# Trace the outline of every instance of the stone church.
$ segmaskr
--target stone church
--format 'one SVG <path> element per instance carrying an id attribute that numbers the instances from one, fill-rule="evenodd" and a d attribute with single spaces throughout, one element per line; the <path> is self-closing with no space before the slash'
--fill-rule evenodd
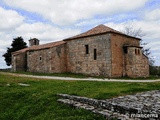
<path id="1" fill-rule="evenodd" d="M 27 71 L 31 72 L 50 73 L 60 73 L 67 72 L 76 73 L 80 73 L 94 76 L 101 75 L 108 77 L 120 77 L 124 76 L 135 77 L 149 77 L 149 64 L 148 59 L 142 52 L 142 48 L 140 45 L 140 39 L 127 35 L 108 27 L 104 25 L 99 25 L 94 28 L 78 35 L 56 42 L 49 43 L 47 44 L 39 45 L 39 40 L 35 38 L 29 40 L 30 47 L 17 51 L 12 53 L 12 71 Z"/>

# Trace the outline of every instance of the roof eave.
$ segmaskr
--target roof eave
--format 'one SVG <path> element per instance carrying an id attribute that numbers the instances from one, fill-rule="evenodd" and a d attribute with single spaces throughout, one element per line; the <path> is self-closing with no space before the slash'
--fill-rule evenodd
<path id="1" fill-rule="evenodd" d="M 113 33 L 121 35 L 132 38 L 139 40 L 142 40 L 139 38 L 135 37 L 124 34 L 119 33 L 112 31 L 108 31 L 106 32 L 95 34 L 83 36 L 73 38 L 71 37 L 72 38 L 67 38 L 62 41 L 68 41 L 80 38 L 89 37 L 93 36 L 100 35 L 108 33 Z"/>
<path id="2" fill-rule="evenodd" d="M 12 55 L 16 55 L 24 53 L 30 51 L 36 51 L 45 49 L 49 49 L 53 47 L 59 46 L 66 43 L 67 42 L 62 42 L 64 43 L 60 43 L 60 44 L 47 47 L 41 48 L 33 48 L 29 47 L 26 49 L 27 48 L 23 48 L 27 50 L 21 51 L 24 49 L 22 49 L 18 51 L 12 52 Z"/>
<path id="3" fill-rule="evenodd" d="M 10 54 L 15 55 L 21 54 L 26 52 L 28 50 L 21 52 L 22 51 L 13 52 Z"/>

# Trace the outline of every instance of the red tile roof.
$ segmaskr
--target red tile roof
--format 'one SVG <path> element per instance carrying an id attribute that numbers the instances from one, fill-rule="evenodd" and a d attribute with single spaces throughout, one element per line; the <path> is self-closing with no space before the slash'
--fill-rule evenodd
<path id="1" fill-rule="evenodd" d="M 26 48 L 13 52 L 14 56 L 16 54 L 22 53 L 28 51 L 36 50 L 45 49 L 53 47 L 58 46 L 65 43 L 64 41 L 57 41 L 59 42 L 54 42 L 40 45 L 36 45 Z"/>
<path id="2" fill-rule="evenodd" d="M 88 36 L 97 35 L 111 32 L 114 33 L 120 34 L 126 36 L 134 38 L 135 37 L 129 36 L 123 33 L 118 31 L 106 26 L 101 24 L 102 25 L 99 25 L 93 28 L 92 29 L 78 35 L 65 39 L 63 40 L 65 41 L 74 39 L 79 38 L 85 37 Z M 137 38 L 135 39 L 140 39 L 138 38 Z"/>

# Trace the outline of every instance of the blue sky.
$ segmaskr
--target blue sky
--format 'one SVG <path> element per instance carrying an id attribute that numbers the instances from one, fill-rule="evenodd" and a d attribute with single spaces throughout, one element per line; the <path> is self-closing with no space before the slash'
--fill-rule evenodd
<path id="1" fill-rule="evenodd" d="M 160 30 L 160 0 L 139 0 L 135 1 L 131 0 L 0 0 L 0 46 L 0 68 L 6 68 L 5 62 L 2 56 L 6 51 L 6 48 L 9 47 L 13 39 L 19 36 L 22 36 L 27 44 L 29 39 L 35 37 L 39 39 L 41 44 L 55 41 L 63 39 L 86 31 L 100 24 L 104 24 L 117 30 L 121 30 L 124 29 L 124 25 L 132 25 L 136 29 L 142 28 L 141 29 L 145 35 L 142 39 L 143 41 L 149 43 L 145 47 L 151 49 L 151 53 L 155 60 L 155 65 L 160 65 Z"/>

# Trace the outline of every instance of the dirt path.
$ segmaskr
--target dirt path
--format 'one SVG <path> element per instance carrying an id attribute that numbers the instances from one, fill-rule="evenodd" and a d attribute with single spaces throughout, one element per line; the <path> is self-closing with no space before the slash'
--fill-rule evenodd
<path id="1" fill-rule="evenodd" d="M 117 79 L 107 79 L 93 78 L 78 78 L 64 77 L 50 76 L 41 76 L 33 75 L 19 74 L 14 73 L 0 72 L 0 74 L 9 75 L 23 77 L 37 78 L 41 79 L 45 79 L 60 80 L 73 80 L 88 81 L 96 81 L 111 82 L 160 82 L 160 79 L 154 80 L 148 80 L 150 79 L 146 80 L 131 80 Z"/>

